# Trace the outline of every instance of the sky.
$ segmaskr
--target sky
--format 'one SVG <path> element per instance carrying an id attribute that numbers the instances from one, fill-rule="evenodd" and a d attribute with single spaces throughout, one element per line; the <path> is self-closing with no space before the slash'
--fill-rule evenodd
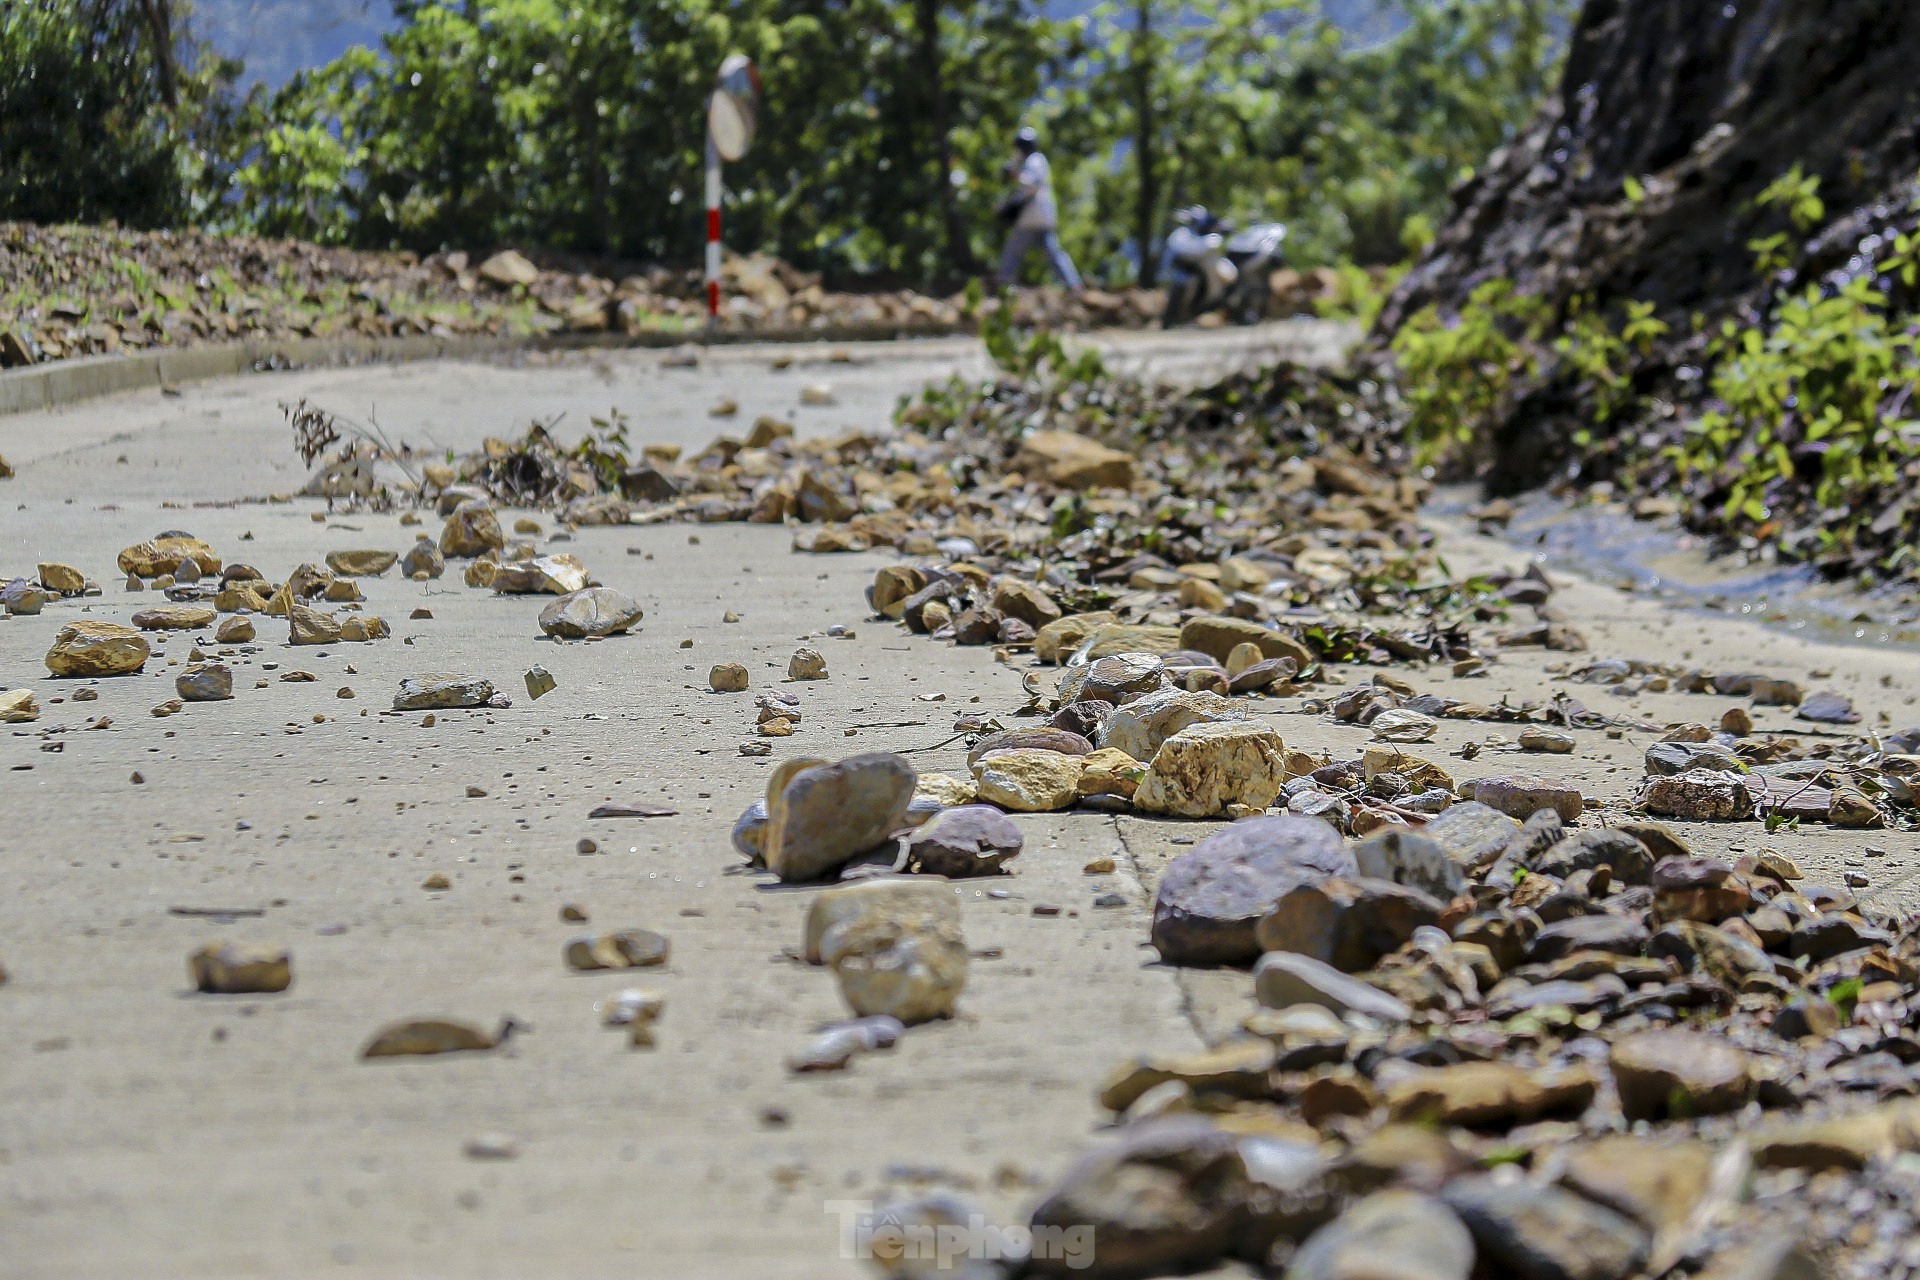
<path id="1" fill-rule="evenodd" d="M 246 63 L 245 82 L 278 87 L 298 70 L 327 63 L 354 44 L 377 45 L 379 37 L 394 24 L 390 0 L 193 0 L 194 29 L 225 55 L 240 57 Z M 1378 0 L 1322 0 L 1328 15 L 1351 31 L 1366 31 L 1372 27 Z M 1046 7 L 1061 17 L 1091 7 L 1091 0 L 1046 0 Z"/>

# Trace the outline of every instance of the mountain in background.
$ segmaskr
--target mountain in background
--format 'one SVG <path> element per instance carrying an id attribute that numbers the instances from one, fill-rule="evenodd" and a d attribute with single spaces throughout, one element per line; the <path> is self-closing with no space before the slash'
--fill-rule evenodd
<path id="1" fill-rule="evenodd" d="M 329 62 L 357 43 L 376 47 L 382 35 L 396 25 L 390 0 L 196 0 L 193 9 L 194 29 L 224 55 L 240 58 L 245 64 L 243 84 L 261 83 L 276 89 L 298 71 Z M 1381 0 L 1323 0 L 1323 11 L 1337 24 L 1364 41 L 1384 37 L 1397 25 L 1382 10 Z M 1092 0 L 1045 0 L 1043 9 L 1056 18 L 1072 17 L 1093 8 Z"/>

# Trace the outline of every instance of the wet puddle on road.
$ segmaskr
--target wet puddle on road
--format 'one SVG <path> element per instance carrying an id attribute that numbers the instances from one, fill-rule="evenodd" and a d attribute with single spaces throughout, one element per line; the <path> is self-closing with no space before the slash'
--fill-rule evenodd
<path id="1" fill-rule="evenodd" d="M 1663 521 L 1637 521 L 1618 503 L 1575 505 L 1543 492 L 1514 499 L 1514 517 L 1500 537 L 1518 550 L 1542 556 L 1544 567 L 1568 570 L 1636 594 L 1655 597 L 1681 607 L 1754 620 L 1779 631 L 1820 642 L 1920 650 L 1920 616 L 1913 605 L 1878 599 L 1821 580 L 1808 565 L 1742 562 L 1735 556 L 1710 557 L 1704 540 Z M 1471 527 L 1470 511 L 1480 500 L 1477 490 L 1466 486 L 1440 488 L 1427 510 Z"/>

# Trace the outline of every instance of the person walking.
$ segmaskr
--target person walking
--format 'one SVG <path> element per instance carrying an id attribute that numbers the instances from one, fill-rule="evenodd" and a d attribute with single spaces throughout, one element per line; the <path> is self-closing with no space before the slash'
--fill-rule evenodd
<path id="1" fill-rule="evenodd" d="M 1008 165 L 1008 174 L 1016 181 L 1018 190 L 1001 203 L 1000 216 L 1011 224 L 996 282 L 1003 288 L 1013 285 L 1027 256 L 1035 246 L 1043 249 L 1055 273 L 1069 290 L 1079 291 L 1082 281 L 1072 261 L 1057 237 L 1057 211 L 1051 180 L 1049 163 L 1040 149 L 1036 130 L 1023 126 L 1015 136 L 1016 158 Z"/>

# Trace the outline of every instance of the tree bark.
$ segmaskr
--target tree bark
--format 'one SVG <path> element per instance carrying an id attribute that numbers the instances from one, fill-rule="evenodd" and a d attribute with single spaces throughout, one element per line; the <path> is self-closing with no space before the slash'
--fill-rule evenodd
<path id="1" fill-rule="evenodd" d="M 936 165 L 931 195 L 942 215 L 950 271 L 963 280 L 978 271 L 970 239 L 958 202 L 958 194 L 951 179 L 953 168 L 950 105 L 946 88 L 940 34 L 941 0 L 915 0 L 916 41 L 919 61 L 929 100 L 929 120 L 933 134 Z"/>
<path id="2" fill-rule="evenodd" d="M 1382 311 L 1375 336 L 1386 337 L 1425 306 L 1452 312 L 1482 282 L 1505 278 L 1563 311 L 1574 298 L 1601 309 L 1651 301 L 1675 333 L 1650 359 L 1671 369 L 1700 354 L 1686 345 L 1696 316 L 1753 315 L 1782 280 L 1757 276 L 1749 240 L 1790 229 L 1779 211 L 1756 208 L 1754 197 L 1795 164 L 1820 181 L 1828 220 L 1794 247 L 1793 277 L 1805 283 L 1835 269 L 1860 271 L 1868 237 L 1909 215 L 1915 174 L 1920 161 L 1920 4 L 1896 0 L 1587 0 L 1573 30 L 1562 81 L 1534 124 L 1456 191 L 1450 219 Z M 1555 410 L 1551 367 L 1491 440 L 1496 488 L 1537 483 L 1565 454 L 1566 436 L 1582 424 Z"/>
<path id="3" fill-rule="evenodd" d="M 1135 238 L 1138 255 L 1138 280 L 1142 287 L 1152 287 L 1156 282 L 1158 262 L 1152 251 L 1159 199 L 1156 124 L 1153 96 L 1155 62 L 1151 45 L 1154 37 L 1153 0 L 1136 0 L 1135 11 L 1136 25 L 1132 47 L 1132 61 L 1136 114 L 1134 145 L 1137 177 L 1135 220 Z"/>
<path id="4" fill-rule="evenodd" d="M 178 106 L 178 77 L 174 42 L 172 0 L 138 0 L 138 7 L 148 27 L 159 90 L 163 104 L 171 111 Z"/>

